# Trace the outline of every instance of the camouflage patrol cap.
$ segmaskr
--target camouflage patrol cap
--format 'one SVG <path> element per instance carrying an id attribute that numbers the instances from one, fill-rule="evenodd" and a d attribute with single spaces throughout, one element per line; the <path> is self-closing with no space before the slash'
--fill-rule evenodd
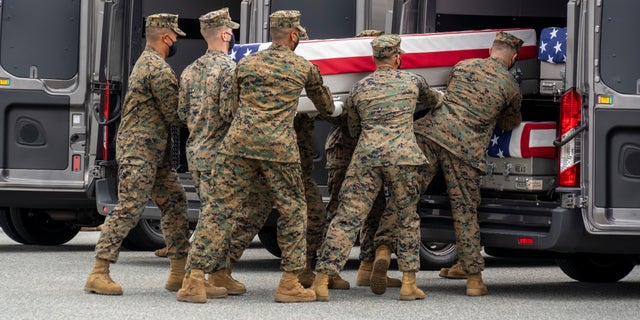
<path id="1" fill-rule="evenodd" d="M 496 34 L 496 37 L 494 41 L 498 41 L 506 44 L 510 46 L 516 50 L 516 51 L 519 50 L 523 43 L 523 40 L 520 39 L 513 35 L 509 33 L 503 32 L 501 31 Z"/>
<path id="2" fill-rule="evenodd" d="M 270 27 L 275 28 L 286 28 L 284 29 L 292 28 L 296 28 L 299 30 L 300 40 L 307 40 L 308 36 L 305 28 L 300 25 L 300 19 L 301 13 L 297 10 L 280 10 L 275 12 L 270 15 Z"/>
<path id="3" fill-rule="evenodd" d="M 379 36 L 384 34 L 384 31 L 380 30 L 377 30 L 369 29 L 367 30 L 363 30 L 359 32 L 356 36 L 357 37 L 372 37 Z"/>
<path id="4" fill-rule="evenodd" d="M 181 36 L 185 36 L 186 35 L 183 31 L 179 29 L 178 24 L 178 15 L 165 13 L 158 14 L 153 14 L 146 17 L 145 27 L 152 27 L 167 28 L 173 30 L 177 34 Z"/>
<path id="5" fill-rule="evenodd" d="M 401 38 L 397 35 L 390 34 L 386 35 L 381 35 L 375 38 L 371 42 L 373 52 L 373 56 L 377 58 L 381 58 L 390 57 L 396 54 L 406 53 L 400 48 Z"/>
<path id="6" fill-rule="evenodd" d="M 204 15 L 199 18 L 200 24 L 200 28 L 203 29 L 214 28 L 222 26 L 226 26 L 232 29 L 239 29 L 239 24 L 231 20 L 228 9 L 226 7 L 215 11 L 212 11 Z"/>

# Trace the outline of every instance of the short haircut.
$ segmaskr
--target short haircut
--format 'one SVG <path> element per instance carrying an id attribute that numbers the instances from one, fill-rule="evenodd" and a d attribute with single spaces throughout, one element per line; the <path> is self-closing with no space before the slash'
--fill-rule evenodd
<path id="1" fill-rule="evenodd" d="M 147 39 L 154 41 L 159 39 L 163 34 L 173 32 L 170 29 L 162 27 L 146 27 L 145 31 L 145 35 Z"/>
<path id="2" fill-rule="evenodd" d="M 517 50 L 508 44 L 504 42 L 495 40 L 492 45 L 492 49 L 494 50 L 501 51 L 508 51 L 512 53 L 517 53 Z"/>
<path id="3" fill-rule="evenodd" d="M 200 29 L 201 34 L 205 40 L 209 39 L 212 37 L 216 36 L 220 31 L 224 29 L 224 26 L 219 26 L 217 27 Z"/>
<path id="4" fill-rule="evenodd" d="M 270 30 L 270 35 L 273 40 L 283 40 L 287 37 L 289 33 L 298 29 L 294 28 L 283 28 L 271 27 Z"/>

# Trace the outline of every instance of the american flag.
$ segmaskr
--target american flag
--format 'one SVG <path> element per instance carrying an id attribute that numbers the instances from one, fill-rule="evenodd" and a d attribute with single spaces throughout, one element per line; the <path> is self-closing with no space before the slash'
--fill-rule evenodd
<path id="1" fill-rule="evenodd" d="M 556 122 L 522 122 L 520 125 L 511 131 L 506 131 L 496 127 L 493 132 L 487 151 L 487 155 L 492 157 L 503 158 L 509 157 L 518 158 L 528 158 L 532 157 L 545 158 L 555 158 L 556 153 L 556 149 L 553 143 L 556 136 Z"/>
<path id="2" fill-rule="evenodd" d="M 567 29 L 565 28 L 549 27 L 551 28 L 545 28 L 541 30 L 539 48 L 539 55 L 538 53 L 539 60 L 551 63 L 566 63 L 566 51 Z"/>
<path id="3" fill-rule="evenodd" d="M 405 35 L 401 35 L 402 40 L 401 47 L 406 52 L 402 57 L 402 69 L 431 68 L 452 66 L 461 60 L 469 58 L 484 58 L 488 56 L 488 49 L 491 45 L 498 31 L 505 31 L 511 33 L 524 40 L 524 44 L 520 51 L 520 59 L 536 59 L 538 50 L 535 29 L 507 29 L 505 30 L 488 30 Z M 296 49 L 297 53 L 318 66 L 323 76 L 328 75 L 354 73 L 371 72 L 375 70 L 370 43 L 373 37 L 365 37 L 363 38 L 354 38 L 301 41 Z M 270 43 L 254 43 L 250 44 L 236 45 L 229 52 L 230 56 L 237 62 L 245 56 L 269 47 Z"/>

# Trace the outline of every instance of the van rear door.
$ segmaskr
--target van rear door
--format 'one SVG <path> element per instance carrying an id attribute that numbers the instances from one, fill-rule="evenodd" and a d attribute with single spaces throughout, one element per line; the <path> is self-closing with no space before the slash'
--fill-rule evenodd
<path id="1" fill-rule="evenodd" d="M 583 167 L 586 172 L 584 183 L 587 205 L 585 211 L 589 232 L 604 234 L 638 234 L 640 230 L 640 64 L 640 43 L 637 39 L 637 32 L 640 28 L 640 20 L 634 17 L 640 10 L 640 2 L 620 0 L 589 1 L 591 16 L 586 20 L 595 21 L 595 27 L 585 29 L 591 34 L 585 39 L 594 39 L 595 43 L 588 42 L 587 65 L 590 70 L 585 76 L 592 89 L 589 93 L 588 118 L 588 142 L 584 151 L 587 156 Z"/>
<path id="2" fill-rule="evenodd" d="M 0 188 L 4 190 L 31 188 L 46 189 L 79 189 L 85 186 L 85 170 L 87 162 L 87 125 L 88 117 L 86 112 L 88 92 L 88 22 L 93 1 L 59 0 L 50 1 L 28 0 L 2 0 L 0 4 L 1 19 L 0 24 L 0 125 L 4 128 L 0 132 Z"/>

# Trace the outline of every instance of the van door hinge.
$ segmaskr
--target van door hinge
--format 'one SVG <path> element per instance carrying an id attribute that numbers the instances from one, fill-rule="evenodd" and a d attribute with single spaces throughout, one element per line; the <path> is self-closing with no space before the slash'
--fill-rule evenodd
<path id="1" fill-rule="evenodd" d="M 561 207 L 564 208 L 570 208 L 568 209 L 577 208 L 584 208 L 587 204 L 587 197 L 580 196 L 572 193 L 567 193 L 569 194 L 563 194 L 562 196 Z"/>

